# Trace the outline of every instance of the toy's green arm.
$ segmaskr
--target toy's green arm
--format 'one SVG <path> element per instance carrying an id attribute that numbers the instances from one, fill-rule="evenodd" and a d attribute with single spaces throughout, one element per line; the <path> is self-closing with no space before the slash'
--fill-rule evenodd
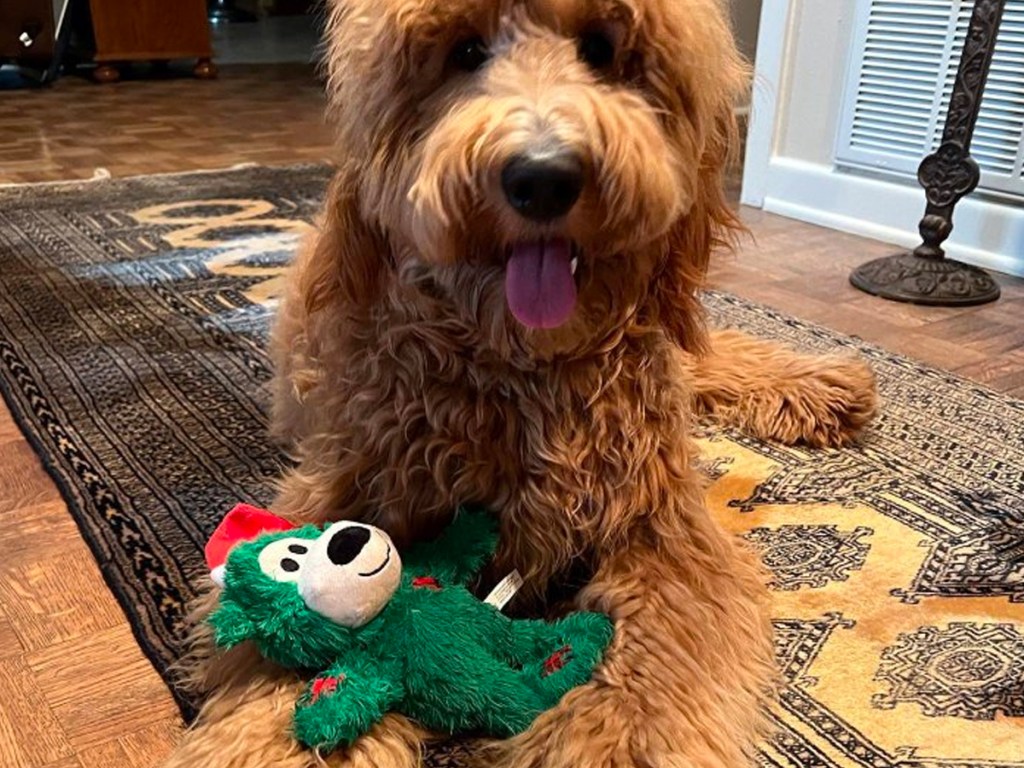
<path id="1" fill-rule="evenodd" d="M 345 660 L 334 665 L 317 676 L 298 700 L 294 717 L 294 730 L 296 738 L 305 746 L 317 749 L 326 754 L 340 745 L 348 745 L 364 734 L 404 697 L 400 674 L 369 657 L 356 652 L 346 654 Z"/>
<path id="2" fill-rule="evenodd" d="M 470 581 L 493 556 L 497 548 L 499 536 L 497 520 L 489 513 L 478 508 L 461 507 L 457 512 L 453 522 L 435 541 L 421 543 L 403 554 L 403 569 L 416 575 L 428 575 L 436 578 L 443 583 L 460 584 Z"/>

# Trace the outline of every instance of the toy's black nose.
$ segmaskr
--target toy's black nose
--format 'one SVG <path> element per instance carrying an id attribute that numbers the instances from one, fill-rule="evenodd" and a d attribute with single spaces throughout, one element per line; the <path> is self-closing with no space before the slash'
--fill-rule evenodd
<path id="1" fill-rule="evenodd" d="M 571 210 L 581 194 L 584 182 L 583 164 L 577 155 L 570 152 L 562 152 L 541 157 L 517 156 L 508 161 L 502 171 L 501 180 L 503 191 L 510 205 L 521 215 L 528 219 L 536 221 L 548 221 L 565 215 Z"/>
<path id="2" fill-rule="evenodd" d="M 340 530 L 333 534 L 327 548 L 327 553 L 331 562 L 340 566 L 347 565 L 356 559 L 371 537 L 371 533 L 368 529 L 357 526 L 352 526 Z"/>

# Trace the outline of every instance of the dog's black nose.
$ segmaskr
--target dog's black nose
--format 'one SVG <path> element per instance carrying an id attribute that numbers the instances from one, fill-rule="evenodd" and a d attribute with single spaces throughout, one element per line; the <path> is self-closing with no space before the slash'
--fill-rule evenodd
<path id="1" fill-rule="evenodd" d="M 524 217 L 536 221 L 548 221 L 563 216 L 569 212 L 580 196 L 584 182 L 583 164 L 575 154 L 566 152 L 542 157 L 517 156 L 508 161 L 502 171 L 501 178 L 502 187 L 509 204 Z"/>
<path id="2" fill-rule="evenodd" d="M 356 559 L 371 537 L 371 533 L 367 528 L 352 526 L 340 530 L 333 534 L 327 548 L 327 553 L 331 562 L 340 566 L 347 565 Z"/>

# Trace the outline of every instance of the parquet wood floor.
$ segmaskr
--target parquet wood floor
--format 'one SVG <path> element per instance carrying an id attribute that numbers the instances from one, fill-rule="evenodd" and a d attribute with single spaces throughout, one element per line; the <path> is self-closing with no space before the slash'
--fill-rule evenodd
<path id="1" fill-rule="evenodd" d="M 0 407 L 0 765 L 4 768 L 147 768 L 159 765 L 181 729 L 171 698 L 141 652 L 57 491 L 5 408 Z M 242 162 L 277 164 L 322 160 L 330 155 L 330 137 L 321 120 L 322 95 L 308 67 L 281 66 L 225 67 L 218 81 L 175 80 L 129 81 L 106 87 L 68 78 L 46 91 L 0 93 L 0 182 L 38 182 L 90 177 L 101 166 L 117 176 L 225 167 Z M 735 256 L 720 258 L 711 273 L 712 285 L 838 329 L 1024 398 L 1024 280 L 1004 279 L 1004 299 L 993 305 L 969 309 L 926 309 L 880 301 L 853 290 L 846 281 L 851 266 L 892 249 L 884 245 L 746 209 L 743 214 L 756 240 L 744 242 Z"/>
<path id="2" fill-rule="evenodd" d="M 322 161 L 329 155 L 330 135 L 322 120 L 323 106 L 322 89 L 309 65 L 291 64 L 284 65 L 223 67 L 219 79 L 198 82 L 185 71 L 182 76 L 99 85 L 81 77 L 64 77 L 48 89 L 0 91 L 0 184 L 90 178 L 98 167 L 107 169 L 113 176 L 138 175 L 225 167 L 244 162 L 275 164 Z"/>

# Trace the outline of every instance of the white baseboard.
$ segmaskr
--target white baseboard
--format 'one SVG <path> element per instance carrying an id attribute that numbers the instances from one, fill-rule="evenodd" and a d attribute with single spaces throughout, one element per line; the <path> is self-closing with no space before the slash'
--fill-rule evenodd
<path id="1" fill-rule="evenodd" d="M 763 206 L 766 211 L 835 229 L 892 243 L 901 247 L 912 247 L 921 242 L 916 225 L 924 211 L 924 195 L 920 186 L 845 173 L 826 166 L 776 156 L 769 162 Z M 988 269 L 1024 277 L 1024 208 L 968 196 L 957 205 L 954 216 L 954 231 L 944 247 L 948 256 Z"/>

